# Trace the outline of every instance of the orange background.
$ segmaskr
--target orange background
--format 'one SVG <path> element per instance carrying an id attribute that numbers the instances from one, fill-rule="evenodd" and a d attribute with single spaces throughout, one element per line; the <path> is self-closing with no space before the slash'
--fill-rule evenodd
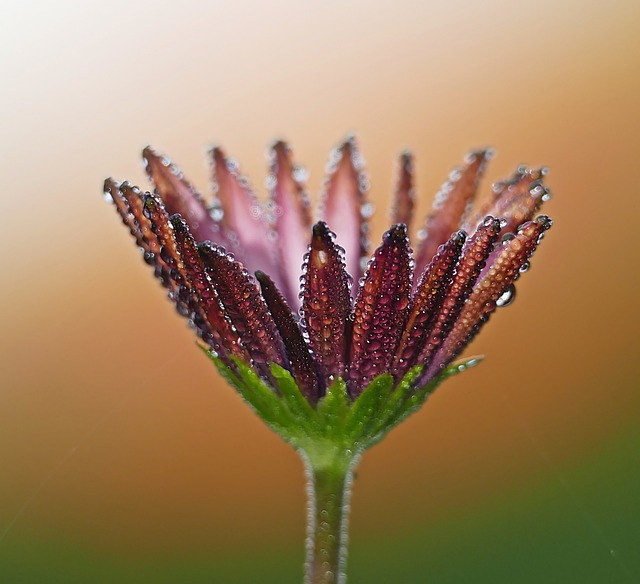
<path id="1" fill-rule="evenodd" d="M 269 432 L 220 378 L 195 347 L 193 335 L 164 298 L 115 213 L 99 196 L 107 174 L 148 187 L 138 153 L 147 142 L 172 157 L 203 191 L 207 186 L 204 148 L 215 141 L 236 157 L 260 193 L 266 168 L 263 149 L 276 136 L 290 140 L 297 160 L 310 170 L 310 191 L 317 193 L 329 150 L 347 131 L 356 131 L 367 162 L 375 205 L 374 244 L 384 230 L 397 153 L 408 146 L 416 153 L 420 219 L 449 171 L 470 147 L 496 146 L 482 193 L 521 162 L 550 166 L 549 184 L 556 196 L 544 209 L 556 221 L 519 285 L 517 302 L 497 315 L 467 353 L 489 356 L 479 367 L 447 383 L 419 413 L 364 457 L 355 486 L 352 514 L 352 581 L 357 582 L 425 582 L 432 573 L 442 582 L 640 582 L 639 429 L 637 240 L 640 76 L 640 5 L 634 1 L 448 2 L 143 2 L 30 2 L 8 8 L 0 38 L 0 134 L 3 218 L 0 360 L 0 572 L 8 582 L 299 582 L 304 522 L 303 471 L 292 450 Z"/>

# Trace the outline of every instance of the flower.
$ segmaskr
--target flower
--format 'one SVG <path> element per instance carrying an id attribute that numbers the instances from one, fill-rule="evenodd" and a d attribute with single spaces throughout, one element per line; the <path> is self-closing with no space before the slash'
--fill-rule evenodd
<path id="1" fill-rule="evenodd" d="M 463 166 L 451 172 L 418 234 L 417 251 L 413 255 L 408 234 L 414 207 L 412 155 L 403 152 L 392 212 L 393 224 L 367 263 L 368 221 L 373 208 L 366 198 L 367 181 L 355 139 L 350 136 L 332 152 L 321 199 L 320 220 L 312 226 L 309 200 L 304 189 L 304 172 L 293 164 L 290 149 L 281 141 L 270 147 L 269 202 L 262 206 L 235 164 L 217 147 L 210 151 L 216 199 L 211 207 L 170 161 L 146 147 L 143 154 L 148 174 L 155 186 L 153 194 L 107 178 L 104 189 L 180 312 L 190 320 L 221 371 L 266 422 L 299 447 L 310 448 L 308 437 L 334 435 L 338 427 L 346 445 L 369 446 L 415 409 L 442 379 L 478 361 L 453 363 L 497 307 L 508 304 L 515 294 L 514 285 L 552 221 L 546 216 L 533 217 L 550 195 L 543 183 L 546 170 L 519 167 L 511 178 L 493 186 L 493 198 L 475 212 L 470 206 L 492 151 L 480 150 L 468 153 Z"/>

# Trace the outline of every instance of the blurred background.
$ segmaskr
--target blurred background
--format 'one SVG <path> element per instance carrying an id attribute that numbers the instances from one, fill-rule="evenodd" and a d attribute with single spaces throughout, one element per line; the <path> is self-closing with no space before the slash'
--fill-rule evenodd
<path id="1" fill-rule="evenodd" d="M 371 177 L 375 242 L 384 231 L 398 152 L 408 146 L 416 154 L 420 217 L 441 183 L 470 147 L 496 146 L 481 195 L 520 163 L 549 165 L 554 198 L 544 209 L 556 222 L 520 283 L 516 303 L 498 313 L 466 353 L 488 355 L 483 365 L 445 384 L 421 411 L 364 456 L 355 483 L 351 518 L 350 583 L 640 583 L 640 385 L 637 371 L 640 282 L 636 246 L 639 205 L 640 4 L 635 1 L 396 1 L 150 2 L 60 2 L 7 3 L 0 26 L 0 170 L 2 178 L 2 280 L 0 318 L 0 581 L 10 583 L 298 583 L 302 573 L 305 504 L 302 467 L 294 452 L 267 429 L 218 376 L 144 264 L 114 210 L 101 199 L 102 181 L 109 175 L 148 187 L 139 152 L 147 143 L 170 156 L 204 192 L 208 185 L 205 147 L 221 143 L 262 193 L 266 169 L 265 148 L 274 137 L 289 139 L 297 161 L 310 169 L 309 190 L 317 194 L 330 148 L 349 131 L 357 131 Z"/>

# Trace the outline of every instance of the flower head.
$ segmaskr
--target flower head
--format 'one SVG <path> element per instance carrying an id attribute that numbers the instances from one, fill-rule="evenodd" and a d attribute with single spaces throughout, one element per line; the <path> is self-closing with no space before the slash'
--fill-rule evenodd
<path id="1" fill-rule="evenodd" d="M 452 364 L 498 306 L 507 305 L 515 294 L 514 283 L 529 266 L 529 259 L 552 221 L 544 215 L 533 218 L 550 195 L 543 183 L 545 169 L 518 168 L 512 177 L 495 185 L 492 199 L 475 212 L 471 204 L 491 151 L 472 151 L 444 184 L 418 235 L 415 255 L 408 235 L 414 204 L 412 156 L 403 152 L 392 210 L 393 223 L 368 261 L 368 220 L 373 208 L 366 198 L 367 180 L 355 140 L 351 136 L 332 152 L 321 199 L 320 220 L 312 225 L 309 201 L 304 186 L 304 172 L 294 165 L 288 146 L 279 141 L 270 148 L 269 201 L 262 205 L 237 167 L 218 147 L 209 151 L 216 197 L 210 206 L 172 163 L 149 148 L 143 151 L 147 171 L 155 187 L 153 194 L 108 178 L 104 190 L 113 203 L 180 313 L 190 320 L 223 374 L 270 425 L 295 444 L 302 445 L 309 436 L 342 435 L 346 444 L 356 441 L 366 448 L 419 406 L 441 380 L 478 360 Z"/>

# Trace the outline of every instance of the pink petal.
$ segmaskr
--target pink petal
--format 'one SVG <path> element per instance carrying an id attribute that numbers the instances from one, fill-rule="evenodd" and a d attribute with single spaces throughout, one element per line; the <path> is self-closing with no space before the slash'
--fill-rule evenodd
<path id="1" fill-rule="evenodd" d="M 282 260 L 280 273 L 285 286 L 283 293 L 289 304 L 297 310 L 300 305 L 298 296 L 299 280 L 302 270 L 302 262 L 307 251 L 309 234 L 311 229 L 311 217 L 308 197 L 303 187 L 303 182 L 296 177 L 297 168 L 293 164 L 288 146 L 283 142 L 278 142 L 271 148 L 271 162 L 270 179 L 273 185 L 271 196 L 274 212 L 274 222 L 278 236 L 277 242 Z"/>
<path id="2" fill-rule="evenodd" d="M 227 246 L 229 242 L 221 231 L 220 225 L 213 219 L 201 195 L 184 177 L 182 171 L 167 158 L 159 155 L 149 147 L 143 149 L 143 158 L 146 164 L 146 170 L 166 208 L 169 215 L 177 213 L 181 215 L 189 226 L 191 232 L 197 241 L 205 241 L 209 240 Z"/>
<path id="3" fill-rule="evenodd" d="M 422 233 L 423 238 L 416 255 L 416 272 L 421 273 L 429 262 L 441 244 L 447 241 L 453 232 L 457 230 L 475 195 L 487 162 L 492 156 L 493 152 L 489 150 L 480 150 L 469 153 L 465 159 L 465 165 L 461 168 L 455 168 L 436 196 L 432 210 L 425 221 Z"/>
<path id="4" fill-rule="evenodd" d="M 349 372 L 351 394 L 354 399 L 374 377 L 387 371 L 391 364 L 406 317 L 410 299 L 412 276 L 411 253 L 406 226 L 398 223 L 385 233 L 382 245 L 375 251 L 366 273 L 355 304 Z"/>
<path id="5" fill-rule="evenodd" d="M 490 215 L 506 220 L 501 233 L 515 232 L 521 224 L 532 219 L 539 210 L 544 202 L 550 199 L 550 192 L 543 182 L 544 177 L 548 172 L 543 168 L 530 169 L 525 167 L 519 167 L 510 179 L 497 183 L 493 187 L 494 195 L 492 199 L 485 204 L 465 227 L 469 227 L 486 215 Z"/>
<path id="6" fill-rule="evenodd" d="M 264 211 L 246 178 L 240 175 L 237 164 L 227 158 L 219 147 L 213 147 L 210 152 L 210 156 L 217 203 L 220 207 L 217 211 L 221 214 L 220 221 L 226 232 L 235 245 L 235 252 L 250 273 L 259 269 L 273 275 L 279 286 L 282 286 L 277 249 L 275 242 L 276 235 L 265 218 Z"/>
<path id="7" fill-rule="evenodd" d="M 347 271 L 353 278 L 357 282 L 362 275 L 368 246 L 368 220 L 373 208 L 366 200 L 366 178 L 362 170 L 363 161 L 353 137 L 349 137 L 346 141 L 332 151 L 327 169 L 328 173 L 322 198 L 322 211 L 320 215 L 336 235 L 336 242 L 345 249 Z M 351 290 L 354 295 L 357 291 Z"/>

